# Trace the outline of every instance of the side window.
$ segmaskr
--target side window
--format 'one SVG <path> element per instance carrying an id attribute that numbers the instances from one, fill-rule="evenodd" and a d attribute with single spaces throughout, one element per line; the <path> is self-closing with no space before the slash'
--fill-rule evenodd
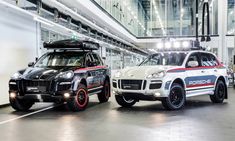
<path id="1" fill-rule="evenodd" d="M 217 60 L 215 56 L 209 53 L 202 53 L 201 56 L 201 60 L 202 66 L 217 66 L 218 64 Z"/>
<path id="2" fill-rule="evenodd" d="M 52 62 L 50 60 L 51 56 L 50 58 L 50 55 L 44 55 L 46 56 L 42 57 L 43 58 L 39 60 L 41 61 L 37 62 L 37 67 L 48 66 L 52 64 Z"/>
<path id="3" fill-rule="evenodd" d="M 210 61 L 210 54 L 206 53 L 201 53 L 201 62 L 202 66 L 213 66 L 213 65 Z"/>
<path id="4" fill-rule="evenodd" d="M 215 66 L 219 65 L 216 57 L 212 54 L 210 54 L 210 60 L 209 60 L 212 65 Z"/>
<path id="5" fill-rule="evenodd" d="M 85 60 L 87 68 L 88 67 L 93 67 L 94 66 L 93 61 L 91 54 L 87 54 L 86 56 L 86 60 Z"/>
<path id="6" fill-rule="evenodd" d="M 190 68 L 189 64 L 188 66 L 189 62 L 194 61 L 196 61 L 198 63 L 198 67 L 202 65 L 201 64 L 199 61 L 199 54 L 198 53 L 194 53 L 190 55 L 187 61 L 186 66 L 188 68 Z"/>
<path id="7" fill-rule="evenodd" d="M 91 54 L 93 55 L 93 60 L 95 65 L 96 63 L 96 66 L 102 66 L 103 64 L 100 58 L 97 54 Z"/>

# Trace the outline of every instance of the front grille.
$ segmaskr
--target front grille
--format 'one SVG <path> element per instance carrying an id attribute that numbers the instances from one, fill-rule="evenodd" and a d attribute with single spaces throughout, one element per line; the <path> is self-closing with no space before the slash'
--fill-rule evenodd
<path id="1" fill-rule="evenodd" d="M 121 89 L 132 90 L 141 90 L 142 82 L 142 80 L 121 80 Z"/>
<path id="2" fill-rule="evenodd" d="M 22 86 L 22 91 L 25 93 L 45 93 L 50 91 L 51 85 L 51 81 L 47 81 L 33 80 L 23 80 L 20 82 L 21 88 Z"/>

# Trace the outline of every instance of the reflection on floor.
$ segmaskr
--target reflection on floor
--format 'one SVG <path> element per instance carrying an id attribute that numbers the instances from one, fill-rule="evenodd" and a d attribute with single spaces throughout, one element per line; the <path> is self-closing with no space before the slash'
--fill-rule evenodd
<path id="1" fill-rule="evenodd" d="M 68 110 L 65 106 L 61 106 L 42 112 L 29 116 L 8 122 L 0 125 L 0 137 L 6 141 L 89 141 L 151 141 L 155 140 L 190 141 L 230 141 L 235 139 L 235 111 L 235 91 L 231 88 L 229 91 L 229 99 L 223 104 L 212 104 L 210 101 L 208 96 L 201 96 L 188 99 L 185 108 L 179 111 L 167 111 L 163 109 L 160 102 L 142 102 L 138 103 L 132 108 L 120 108 L 116 103 L 113 97 L 111 99 L 108 103 L 99 104 L 95 96 L 91 98 L 89 106 L 86 111 L 75 113 Z M 0 109 L 0 122 L 19 117 L 28 113 L 26 112 L 15 112 L 9 107 Z M 39 110 L 52 105 L 50 104 L 36 104 L 30 112 Z"/>

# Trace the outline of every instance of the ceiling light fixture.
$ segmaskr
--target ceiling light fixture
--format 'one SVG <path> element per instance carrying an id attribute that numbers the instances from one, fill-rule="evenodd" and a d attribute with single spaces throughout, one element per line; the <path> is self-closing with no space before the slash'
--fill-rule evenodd
<path id="1" fill-rule="evenodd" d="M 53 24 L 48 22 L 48 21 L 43 20 L 42 18 L 34 16 L 36 17 L 32 18 L 36 21 L 49 26 L 53 27 L 54 25 Z"/>

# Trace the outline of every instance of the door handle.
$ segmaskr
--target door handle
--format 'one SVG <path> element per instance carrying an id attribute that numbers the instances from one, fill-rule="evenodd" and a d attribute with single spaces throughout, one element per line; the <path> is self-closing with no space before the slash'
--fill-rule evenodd
<path id="1" fill-rule="evenodd" d="M 217 70 L 214 70 L 214 72 L 217 72 Z"/>
<path id="2" fill-rule="evenodd" d="M 202 70 L 201 73 L 205 73 L 206 72 Z"/>

